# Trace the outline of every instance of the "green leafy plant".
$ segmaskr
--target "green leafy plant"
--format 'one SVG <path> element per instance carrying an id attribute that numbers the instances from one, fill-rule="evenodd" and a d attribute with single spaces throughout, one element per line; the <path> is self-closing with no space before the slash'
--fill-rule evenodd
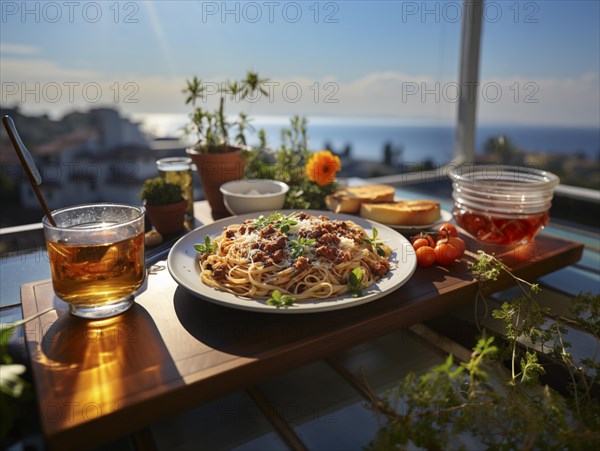
<path id="1" fill-rule="evenodd" d="M 20 326 L 52 310 L 52 307 L 45 310 L 23 320 L 12 323 L 0 325 L 0 442 L 4 445 L 6 440 L 12 429 L 19 420 L 23 410 L 21 404 L 31 401 L 32 397 L 31 388 L 28 382 L 21 377 L 26 371 L 26 366 L 19 364 L 14 364 L 12 358 L 8 353 L 7 346 L 10 339 L 15 330 Z"/>
<path id="2" fill-rule="evenodd" d="M 233 101 L 243 101 L 255 95 L 269 95 L 263 86 L 269 79 L 261 79 L 256 72 L 248 71 L 244 79 L 224 82 L 216 91 L 219 96 L 219 107 L 214 111 L 209 111 L 197 106 L 197 102 L 205 101 L 208 94 L 206 84 L 195 75 L 191 80 L 186 80 L 186 86 L 183 92 L 186 96 L 185 104 L 192 104 L 193 111 L 190 115 L 190 123 L 185 129 L 186 134 L 195 136 L 196 143 L 193 148 L 202 153 L 222 153 L 237 150 L 238 147 L 233 146 L 228 136 L 232 128 L 236 131 L 233 143 L 239 146 L 246 146 L 246 130 L 251 129 L 247 115 L 243 111 L 235 121 L 228 121 L 225 114 L 225 102 L 227 98 Z"/>
<path id="3" fill-rule="evenodd" d="M 482 251 L 478 251 L 478 258 L 471 266 L 471 271 L 477 278 L 480 284 L 490 281 L 495 281 L 503 273 L 513 278 L 523 295 L 502 304 L 501 310 L 493 310 L 492 317 L 503 320 L 506 325 L 506 336 L 511 346 L 511 383 L 515 384 L 516 378 L 521 377 L 522 382 L 535 382 L 544 371 L 537 361 L 537 353 L 526 353 L 519 363 L 518 361 L 517 346 L 520 338 L 527 334 L 533 345 L 539 342 L 544 343 L 551 339 L 551 332 L 542 328 L 545 321 L 544 312 L 533 297 L 540 292 L 539 285 L 530 283 L 513 275 L 511 271 L 501 262 L 497 258 Z M 515 370 L 520 362 L 521 372 Z M 482 296 L 480 289 L 477 296 Z"/>
<path id="4" fill-rule="evenodd" d="M 274 179 L 285 182 L 290 188 L 286 196 L 284 208 L 295 209 L 326 209 L 325 196 L 333 193 L 338 189 L 335 182 L 321 186 L 308 178 L 306 172 L 306 165 L 313 153 L 308 150 L 307 119 L 303 117 L 293 116 L 290 121 L 290 127 L 281 130 L 281 147 L 275 151 L 269 149 L 264 133 L 259 132 L 260 145 L 249 151 L 245 173 L 245 177 L 249 179 L 255 179 L 259 178 Z"/>
<path id="5" fill-rule="evenodd" d="M 284 295 L 278 290 L 274 290 L 271 294 L 271 296 L 266 302 L 267 305 L 274 306 L 278 308 L 291 306 L 297 301 L 293 296 L 289 295 Z"/>
<path id="6" fill-rule="evenodd" d="M 165 205 L 179 202 L 183 200 L 181 187 L 179 185 L 170 183 L 160 177 L 145 180 L 140 193 L 140 199 L 145 200 L 148 205 Z"/>
<path id="7" fill-rule="evenodd" d="M 420 376 L 410 373 L 393 389 L 380 398 L 368 388 L 372 408 L 385 420 L 368 448 L 374 450 L 401 449 L 411 446 L 433 449 L 458 448 L 458 441 L 467 434 L 478 443 L 469 446 L 488 449 L 597 449 L 600 445 L 600 404 L 597 398 L 598 379 L 600 371 L 597 351 L 593 357 L 576 361 L 568 350 L 570 346 L 564 339 L 567 330 L 562 324 L 563 318 L 552 315 L 540 307 L 535 297 L 540 287 L 515 276 L 507 267 L 493 256 L 480 252 L 471 269 L 481 286 L 480 297 L 486 284 L 504 274 L 514 279 L 523 295 L 501 305 L 492 315 L 503 322 L 506 332 L 506 345 L 494 343 L 494 338 L 483 335 L 478 341 L 469 360 L 457 363 L 452 356 Z M 570 310 L 575 325 L 595 338 L 597 349 L 600 345 L 600 295 L 584 293 L 573 299 Z M 565 397 L 548 386 L 539 385 L 539 377 L 545 370 L 537 357 L 546 348 L 546 357 L 552 357 L 566 369 L 571 382 Z M 490 372 L 499 383 L 489 384 Z M 504 365 L 505 356 L 509 361 L 510 373 Z"/>

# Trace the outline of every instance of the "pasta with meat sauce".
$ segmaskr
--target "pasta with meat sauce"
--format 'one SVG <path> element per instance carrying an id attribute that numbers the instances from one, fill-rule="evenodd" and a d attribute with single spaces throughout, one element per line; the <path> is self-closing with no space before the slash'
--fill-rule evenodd
<path id="1" fill-rule="evenodd" d="M 201 269 L 201 280 L 205 285 L 242 296 L 255 299 L 267 297 L 276 290 L 283 294 L 291 295 L 298 301 L 311 299 L 316 300 L 339 296 L 347 293 L 350 274 L 357 268 L 361 268 L 362 275 L 361 286 L 366 288 L 385 275 L 390 269 L 391 248 L 384 243 L 368 236 L 362 228 L 352 221 L 332 220 L 325 216 L 315 216 L 304 213 L 293 213 L 287 216 L 277 213 L 266 218 L 262 216 L 254 220 L 247 220 L 242 223 L 225 227 L 221 235 L 215 238 L 212 251 L 201 254 L 199 261 Z"/>

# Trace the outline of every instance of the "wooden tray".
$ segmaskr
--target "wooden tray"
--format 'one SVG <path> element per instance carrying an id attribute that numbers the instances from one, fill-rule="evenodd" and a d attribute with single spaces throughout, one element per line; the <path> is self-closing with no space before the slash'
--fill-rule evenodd
<path id="1" fill-rule="evenodd" d="M 24 317 L 53 306 L 54 310 L 27 324 L 25 334 L 38 399 L 43 431 L 49 448 L 75 448 L 98 446 L 205 401 L 235 390 L 245 388 L 294 368 L 322 358 L 330 353 L 372 340 L 383 335 L 442 314 L 474 300 L 477 284 L 470 274 L 465 260 L 448 267 L 418 268 L 414 276 L 400 289 L 377 301 L 345 310 L 301 315 L 271 315 L 226 308 L 195 298 L 176 285 L 162 262 L 150 268 L 147 280 L 132 309 L 117 317 L 100 321 L 87 321 L 69 315 L 66 304 L 55 297 L 49 280 L 22 285 L 21 293 Z M 531 280 L 579 261 L 584 245 L 542 235 L 527 250 L 503 255 L 517 275 Z M 510 280 L 504 277 L 493 288 L 500 289 L 510 285 Z M 475 249 L 474 243 L 467 243 L 468 248 Z M 526 262 L 519 262 L 525 256 L 530 259 Z"/>

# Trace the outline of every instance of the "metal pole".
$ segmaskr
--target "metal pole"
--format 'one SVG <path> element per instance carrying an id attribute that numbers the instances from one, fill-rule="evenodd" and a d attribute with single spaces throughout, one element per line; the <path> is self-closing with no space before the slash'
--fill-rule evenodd
<path id="1" fill-rule="evenodd" d="M 455 162 L 473 162 L 475 155 L 476 112 L 479 76 L 479 61 L 483 7 L 483 0 L 464 0 L 460 59 L 459 74 L 460 95 L 458 105 L 458 116 L 455 140 Z"/>

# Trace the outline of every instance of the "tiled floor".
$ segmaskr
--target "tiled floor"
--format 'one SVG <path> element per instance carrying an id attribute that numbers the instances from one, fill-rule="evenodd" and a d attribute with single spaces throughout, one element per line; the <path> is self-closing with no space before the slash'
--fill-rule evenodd
<path id="1" fill-rule="evenodd" d="M 344 450 L 365 448 L 379 428 L 378 418 L 367 406 L 366 399 L 333 368 L 324 361 L 319 361 L 260 384 L 258 388 L 265 396 L 269 406 L 289 424 L 294 432 L 307 448 L 313 450 Z M 257 450 L 288 449 L 245 392 L 237 392 L 211 403 L 206 404 L 150 428 L 159 450 L 224 449 Z M 392 387 L 410 371 L 419 372 L 441 362 L 444 358 L 437 350 L 415 339 L 410 332 L 400 331 L 347 350 L 333 357 L 358 379 L 365 375 L 371 388 L 379 394 Z"/>

